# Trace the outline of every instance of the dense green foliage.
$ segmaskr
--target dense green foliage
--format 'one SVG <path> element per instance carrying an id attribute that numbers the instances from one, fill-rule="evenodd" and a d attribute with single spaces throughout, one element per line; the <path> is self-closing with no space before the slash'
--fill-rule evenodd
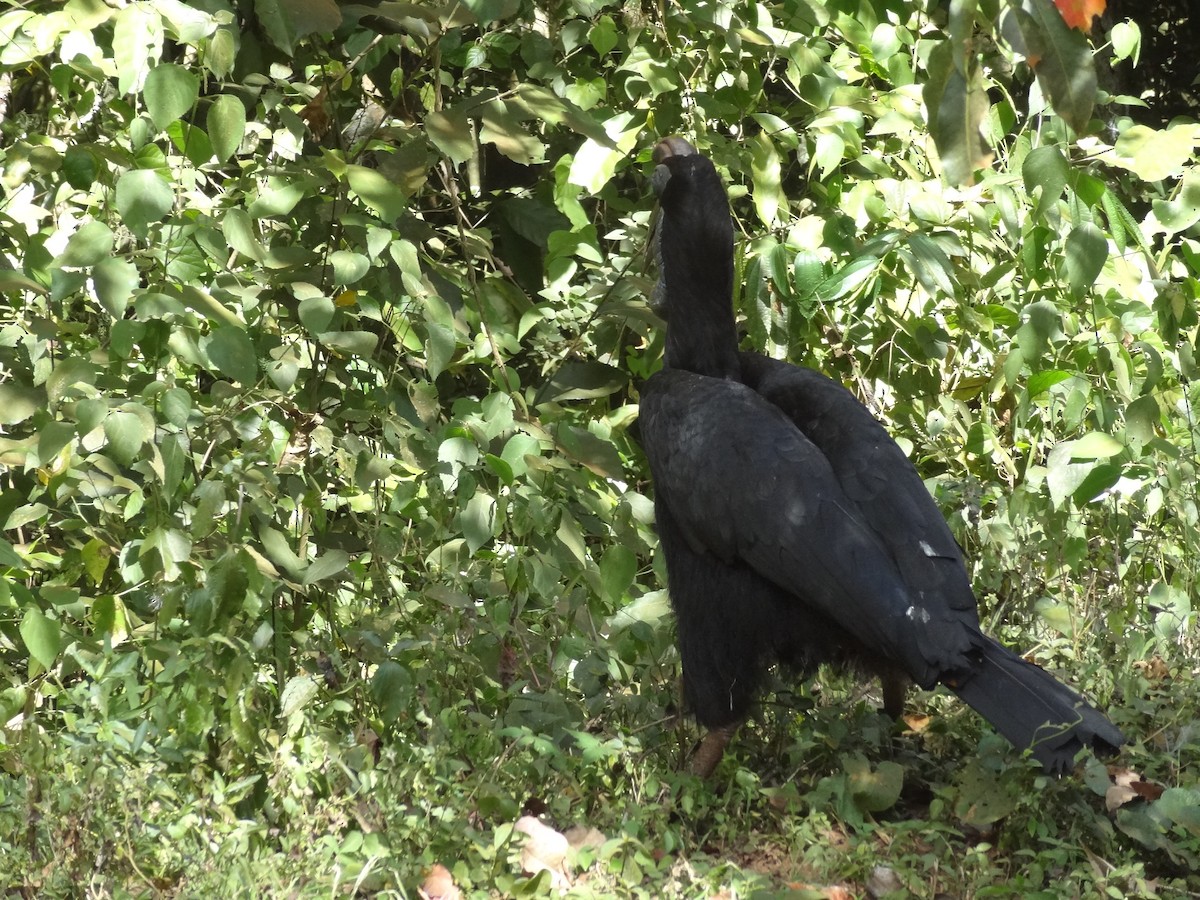
<path id="1" fill-rule="evenodd" d="M 593 825 L 608 839 L 576 859 L 577 895 L 702 896 L 807 883 L 864 885 L 885 865 L 893 888 L 922 896 L 1165 896 L 1200 885 L 1200 702 L 1196 610 L 1200 523 L 1196 463 L 1200 270 L 1200 125 L 1136 126 L 1096 99 L 1083 35 L 1058 29 L 1049 0 L 931 3 L 909 0 L 686 0 L 680 3 L 498 0 L 336 6 L 331 0 L 34 1 L 0 14 L 0 253 L 0 887 L 33 895 L 327 896 L 338 890 L 411 896 L 436 861 L 472 896 L 546 893 L 551 879 L 522 875 L 511 827 L 524 808 L 556 826 Z M 726 175 L 738 227 L 739 308 L 748 344 L 840 377 L 887 422 L 927 478 L 970 559 L 986 625 L 1096 698 L 1131 739 L 1120 763 L 1148 779 L 1131 788 L 1094 760 L 1075 778 L 1052 783 L 942 693 L 911 697 L 913 729 L 895 739 L 860 684 L 830 675 L 814 687 L 782 683 L 708 785 L 677 771 L 695 732 L 675 707 L 678 671 L 644 465 L 633 439 L 638 381 L 660 364 L 661 328 L 648 308 L 649 150 L 658 135 L 685 133 Z M 1025 56 L 1031 38 L 1074 63 L 1034 79 Z M 1121 22 L 1097 40 L 1134 59 L 1138 29 Z"/>

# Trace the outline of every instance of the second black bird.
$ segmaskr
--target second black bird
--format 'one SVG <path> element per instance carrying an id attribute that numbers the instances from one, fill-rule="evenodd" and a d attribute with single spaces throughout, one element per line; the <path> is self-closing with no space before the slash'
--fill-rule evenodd
<path id="1" fill-rule="evenodd" d="M 718 737 L 717 748 L 706 752 L 697 768 L 710 771 L 732 729 L 745 718 L 768 665 L 777 660 L 806 673 L 822 662 L 853 664 L 883 676 L 887 711 L 898 715 L 906 677 L 927 689 L 942 682 L 987 719 L 1003 736 L 1057 774 L 1069 768 L 1082 747 L 1112 752 L 1124 739 L 1104 715 L 1063 684 L 981 632 L 977 607 L 960 550 L 915 468 L 871 413 L 840 385 L 813 371 L 739 350 L 732 302 L 733 232 L 725 191 L 713 164 L 678 137 L 656 146 L 654 183 L 662 208 L 659 239 L 661 305 L 667 322 L 665 367 L 642 388 L 639 430 L 654 481 L 656 517 L 677 619 L 686 704 Z"/>

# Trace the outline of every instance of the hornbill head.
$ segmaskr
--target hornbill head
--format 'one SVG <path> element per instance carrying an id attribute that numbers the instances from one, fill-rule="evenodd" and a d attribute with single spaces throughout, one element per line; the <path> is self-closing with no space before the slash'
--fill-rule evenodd
<path id="1" fill-rule="evenodd" d="M 712 162 L 682 137 L 672 136 L 661 140 L 653 149 L 652 158 L 656 165 L 650 182 L 660 204 L 660 213 L 653 240 L 661 277 L 650 303 L 654 311 L 666 320 L 670 312 L 669 286 L 683 282 L 704 284 L 720 293 L 722 303 L 730 303 L 733 253 L 733 230 L 725 187 Z M 687 269 L 685 279 L 679 272 Z"/>

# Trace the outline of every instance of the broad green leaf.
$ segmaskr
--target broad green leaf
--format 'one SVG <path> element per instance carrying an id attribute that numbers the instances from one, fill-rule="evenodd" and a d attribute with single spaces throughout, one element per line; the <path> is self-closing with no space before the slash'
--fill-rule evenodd
<path id="1" fill-rule="evenodd" d="M 588 41 L 599 56 L 604 56 L 618 44 L 617 28 L 611 16 L 603 15 L 596 22 L 588 33 Z"/>
<path id="2" fill-rule="evenodd" d="M 116 319 L 122 318 L 134 291 L 138 286 L 140 278 L 138 270 L 134 264 L 120 257 L 110 257 L 97 263 L 93 270 L 93 282 L 98 299 L 109 315 Z"/>
<path id="3" fill-rule="evenodd" d="M 302 325 L 311 333 L 318 334 L 327 330 L 335 315 L 336 309 L 332 300 L 322 294 L 321 296 L 309 297 L 301 301 L 298 308 L 298 316 Z"/>
<path id="4" fill-rule="evenodd" d="M 240 207 L 231 207 L 226 209 L 221 224 L 223 234 L 231 249 L 257 262 L 262 262 L 266 257 L 266 251 L 257 237 L 254 222 L 246 210 Z"/>
<path id="5" fill-rule="evenodd" d="M 430 378 L 436 378 L 444 371 L 450 363 L 457 347 L 457 342 L 454 329 L 449 326 L 437 323 L 430 323 L 427 327 L 427 335 L 425 348 L 426 362 L 426 368 Z"/>
<path id="6" fill-rule="evenodd" d="M 456 164 L 461 164 L 474 157 L 476 153 L 474 131 L 468 113 L 461 109 L 452 108 L 433 112 L 426 116 L 424 122 L 425 132 L 436 148 Z"/>
<path id="7" fill-rule="evenodd" d="M 561 402 L 566 400 L 589 399 L 610 395 L 623 388 L 628 382 L 628 377 L 622 370 L 596 361 L 582 361 L 580 362 L 567 362 L 557 370 L 544 390 L 540 394 L 540 400 Z"/>
<path id="8" fill-rule="evenodd" d="M 1175 197 L 1169 200 L 1153 200 L 1154 217 L 1166 232 L 1173 235 L 1187 230 L 1200 221 L 1200 168 L 1192 167 L 1186 173 L 1180 183 Z"/>
<path id="9" fill-rule="evenodd" d="M 70 238 L 63 252 L 55 261 L 56 266 L 81 267 L 92 266 L 109 257 L 113 249 L 114 239 L 111 229 L 101 221 L 91 221 L 82 225 Z"/>
<path id="10" fill-rule="evenodd" d="M 774 226 L 781 201 L 781 159 L 770 137 L 763 132 L 759 132 L 750 142 L 753 195 L 756 210 L 763 223 L 769 228 Z"/>
<path id="11" fill-rule="evenodd" d="M 602 477 L 613 478 L 620 478 L 623 474 L 620 457 L 614 445 L 581 428 L 564 424 L 555 431 L 561 450 L 569 457 Z"/>
<path id="12" fill-rule="evenodd" d="M 1092 53 L 1085 34 L 1067 26 L 1051 0 L 1022 0 L 1021 7 L 1014 10 L 1018 27 L 1025 42 L 1024 52 L 1054 110 L 1078 133 L 1085 132 L 1096 100 L 1097 84 Z"/>
<path id="13" fill-rule="evenodd" d="M 168 125 L 180 119 L 192 109 L 198 97 L 199 82 L 196 76 L 183 67 L 170 63 L 160 63 L 147 73 L 143 94 L 151 119 L 160 130 L 166 130 Z"/>
<path id="14" fill-rule="evenodd" d="M 90 147 L 77 145 L 67 148 L 63 158 L 63 175 L 71 186 L 81 190 L 86 190 L 94 184 L 100 172 L 101 164 L 97 154 Z"/>
<path id="15" fill-rule="evenodd" d="M 372 699 L 379 708 L 381 718 L 386 723 L 394 722 L 409 709 L 409 702 L 412 689 L 412 676 L 405 668 L 392 660 L 384 660 L 378 666 L 372 678 L 370 687 Z"/>
<path id="16" fill-rule="evenodd" d="M 1092 287 L 1108 258 L 1108 246 L 1106 237 L 1094 224 L 1084 222 L 1072 229 L 1065 242 L 1066 264 L 1069 285 L 1072 293 L 1076 298 L 1080 297 Z"/>
<path id="17" fill-rule="evenodd" d="M 1022 165 L 1022 175 L 1027 192 L 1032 195 L 1037 188 L 1041 190 L 1033 213 L 1036 218 L 1044 218 L 1046 211 L 1056 204 L 1062 196 L 1070 175 L 1070 165 L 1058 147 L 1053 145 L 1048 145 L 1031 150 L 1026 156 Z"/>
<path id="18" fill-rule="evenodd" d="M 607 140 L 601 141 L 589 137 L 576 153 L 571 163 L 568 179 L 569 183 L 580 186 L 593 195 L 598 193 L 612 177 L 619 163 L 626 162 L 630 152 L 636 143 L 641 126 L 641 119 L 630 112 L 623 112 L 607 120 L 603 125 Z"/>
<path id="19" fill-rule="evenodd" d="M 352 331 L 332 331 L 319 334 L 318 337 L 321 343 L 343 355 L 351 357 L 369 358 L 373 355 L 378 342 L 378 336 L 372 332 Z"/>
<path id="20" fill-rule="evenodd" d="M 104 430 L 110 451 L 117 462 L 127 465 L 133 462 L 138 456 L 143 446 L 152 439 L 154 431 L 152 418 L 142 414 L 130 403 L 119 409 L 111 410 L 104 420 Z"/>
<path id="21" fill-rule="evenodd" d="M 1033 373 L 1029 378 L 1026 389 L 1029 397 L 1036 397 L 1045 392 L 1054 385 L 1073 377 L 1070 372 L 1059 370 L 1047 370 Z"/>
<path id="22" fill-rule="evenodd" d="M 654 625 L 671 615 L 672 610 L 667 591 L 660 590 L 648 592 L 613 614 L 606 623 L 609 630 L 614 634 L 639 623 Z"/>
<path id="23" fill-rule="evenodd" d="M 632 584 L 638 568 L 638 562 L 634 553 L 622 544 L 613 544 L 604 553 L 599 564 L 602 595 L 611 604 L 619 604 Z"/>
<path id="24" fill-rule="evenodd" d="M 50 669 L 56 660 L 61 646 L 60 626 L 57 621 L 48 617 L 37 607 L 29 607 L 23 615 L 19 629 L 23 641 L 32 658 L 38 662 L 44 669 Z"/>
<path id="25" fill-rule="evenodd" d="M 541 444 L 538 439 L 526 433 L 518 432 L 508 439 L 501 453 L 501 457 L 511 467 L 514 478 L 521 478 L 529 471 L 525 456 L 537 457 L 541 456 Z"/>
<path id="26" fill-rule="evenodd" d="M 304 584 L 311 584 L 338 574 L 346 568 L 350 560 L 349 554 L 342 550 L 332 548 L 312 561 L 304 571 L 302 580 Z"/>
<path id="27" fill-rule="evenodd" d="M 1068 451 L 1071 459 L 1098 459 L 1107 458 L 1122 453 L 1126 447 L 1119 441 L 1107 434 L 1100 432 L 1091 432 L 1076 440 L 1060 443 L 1058 447 Z"/>
<path id="28" fill-rule="evenodd" d="M 480 25 L 489 25 L 493 23 L 501 22 L 517 14 L 520 7 L 520 0 L 460 0 L 463 4 L 472 14 Z"/>
<path id="29" fill-rule="evenodd" d="M 855 806 L 865 812 L 881 812 L 891 808 L 898 800 L 903 786 L 904 768 L 896 762 L 880 761 L 873 770 L 867 760 L 858 756 L 846 761 L 848 784 Z"/>
<path id="30" fill-rule="evenodd" d="M 287 681 L 280 696 L 280 718 L 288 719 L 302 711 L 317 697 L 319 690 L 315 679 L 308 675 L 296 675 Z"/>
<path id="31" fill-rule="evenodd" d="M 25 291 L 29 291 L 43 295 L 47 293 L 45 287 L 22 273 L 8 268 L 0 267 L 0 294 L 18 294 Z"/>
<path id="32" fill-rule="evenodd" d="M 331 34 L 341 23 L 342 17 L 335 0 L 254 0 L 255 17 L 270 41 L 278 48 L 291 56 L 297 43 L 301 39 L 313 33 Z"/>
<path id="33" fill-rule="evenodd" d="M 479 491 L 469 500 L 459 517 L 460 528 L 467 543 L 469 551 L 473 554 L 490 541 L 494 535 L 496 516 L 496 499 L 485 492 Z"/>
<path id="34" fill-rule="evenodd" d="M 370 269 L 370 261 L 366 255 L 344 250 L 338 250 L 329 255 L 329 262 L 332 267 L 334 280 L 338 285 L 345 285 L 352 284 L 362 279 Z"/>
<path id="35" fill-rule="evenodd" d="M 157 173 L 150 170 L 130 170 L 121 175 L 117 182 L 115 195 L 116 207 L 123 221 L 138 237 L 146 238 L 150 224 L 161 221 L 172 209 L 174 202 L 173 188 Z"/>
<path id="36" fill-rule="evenodd" d="M 0 425 L 13 425 L 24 421 L 32 416 L 39 410 L 45 408 L 46 396 L 43 390 L 8 381 L 0 383 Z"/>
<path id="37" fill-rule="evenodd" d="M 1141 48 L 1141 34 L 1140 29 L 1136 22 L 1131 20 L 1115 23 L 1111 29 L 1110 36 L 1114 60 L 1118 62 L 1132 57 L 1133 65 L 1137 66 Z"/>
<path id="38" fill-rule="evenodd" d="M 408 198 L 402 190 L 377 171 L 362 166 L 350 165 L 347 169 L 347 177 L 350 188 L 365 205 L 386 221 L 391 222 L 403 217 L 408 209 Z"/>
<path id="39" fill-rule="evenodd" d="M 1188 122 L 1178 122 L 1160 131 L 1143 125 L 1134 125 L 1125 129 L 1115 143 L 1113 153 L 1105 155 L 1105 161 L 1126 168 L 1145 181 L 1154 182 L 1178 175 L 1186 165 L 1194 160 L 1196 148 L 1200 141 L 1200 124 Z"/>
<path id="40" fill-rule="evenodd" d="M 253 385 L 258 379 L 258 360 L 253 343 L 245 330 L 237 326 L 225 325 L 214 329 L 206 346 L 207 355 L 220 374 L 245 386 Z"/>
<path id="41" fill-rule="evenodd" d="M 121 8 L 114 17 L 113 52 L 118 81 L 118 89 L 124 97 L 140 91 L 150 71 L 151 62 L 162 58 L 162 50 L 165 36 L 161 17 L 149 4 L 135 3 Z"/>
<path id="42" fill-rule="evenodd" d="M 481 142 L 493 144 L 503 155 L 523 166 L 529 166 L 545 161 L 545 145 L 524 127 L 517 116 L 501 101 L 495 100 L 483 106 L 481 113 L 481 125 L 479 136 Z"/>
<path id="43" fill-rule="evenodd" d="M 936 47 L 930 59 L 928 80 L 923 91 L 930 131 L 934 138 L 945 179 L 952 184 L 970 184 L 973 180 L 975 171 L 989 166 L 993 155 L 983 140 L 981 127 L 988 110 L 987 94 L 977 65 L 971 60 L 966 74 L 956 58 L 956 48 L 949 40 Z"/>
<path id="44" fill-rule="evenodd" d="M 223 94 L 215 98 L 208 110 L 205 122 L 207 131 L 217 160 L 222 163 L 234 156 L 240 148 L 246 129 L 246 112 L 242 101 L 235 96 L 228 94 Z"/>
<path id="45" fill-rule="evenodd" d="M 19 571 L 25 571 L 25 563 L 16 551 L 11 543 L 4 539 L 0 538 L 0 567 L 10 568 Z"/>
<path id="46" fill-rule="evenodd" d="M 3 524 L 4 530 L 15 531 L 35 522 L 43 521 L 49 512 L 49 508 L 44 503 L 33 503 L 19 506 L 12 510 Z"/>

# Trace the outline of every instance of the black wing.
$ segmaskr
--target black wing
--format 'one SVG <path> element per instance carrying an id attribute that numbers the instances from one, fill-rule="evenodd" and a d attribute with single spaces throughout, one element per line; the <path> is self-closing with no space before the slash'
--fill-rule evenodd
<path id="1" fill-rule="evenodd" d="M 922 598 L 909 589 L 891 552 L 841 485 L 828 458 L 779 409 L 742 384 L 677 370 L 664 370 L 645 383 L 639 427 L 657 489 L 692 553 L 708 553 L 728 565 L 743 564 L 785 591 L 796 603 L 810 605 L 858 639 L 871 652 L 900 665 L 916 682 L 929 687 L 946 673 L 968 669 L 970 654 L 983 642 L 972 612 L 954 610 L 937 597 Z"/>

